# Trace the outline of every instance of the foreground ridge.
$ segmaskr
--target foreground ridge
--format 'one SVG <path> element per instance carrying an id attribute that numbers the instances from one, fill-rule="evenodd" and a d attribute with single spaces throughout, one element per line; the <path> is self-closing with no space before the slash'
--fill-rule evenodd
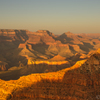
<path id="1" fill-rule="evenodd" d="M 26 100 L 31 99 L 36 99 L 41 100 L 41 99 L 45 100 L 49 99 L 47 100 L 98 100 L 100 95 L 100 56 L 99 49 L 92 55 L 88 58 L 89 59 L 79 61 L 74 65 L 72 67 L 61 70 L 53 73 L 41 74 L 40 75 L 40 81 L 37 74 L 38 81 L 35 81 L 34 83 L 27 87 L 23 87 L 22 89 L 17 88 L 17 90 L 13 91 L 12 94 L 11 98 L 8 99 L 13 100 L 17 100 L 17 99 L 21 100 L 25 98 Z"/>
<path id="2" fill-rule="evenodd" d="M 19 88 L 20 89 L 24 88 L 22 87 L 27 87 L 34 83 L 35 83 L 42 80 L 42 79 L 46 79 L 53 80 L 51 79 L 55 80 L 62 79 L 66 71 L 71 70 L 77 68 L 78 68 L 87 60 L 81 60 L 83 61 L 78 61 L 75 65 L 69 68 L 64 69 L 60 71 L 55 72 L 45 73 L 40 74 L 40 73 L 28 75 L 29 76 L 23 76 L 18 79 L 19 80 L 14 80 L 6 81 L 0 80 L 1 84 L 0 82 L 0 100 L 6 100 L 7 96 L 11 95 L 12 91 L 14 91 Z"/>

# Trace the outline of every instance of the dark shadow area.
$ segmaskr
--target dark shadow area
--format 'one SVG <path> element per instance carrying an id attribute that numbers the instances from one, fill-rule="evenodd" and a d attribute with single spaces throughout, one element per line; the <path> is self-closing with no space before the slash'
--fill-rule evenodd
<path id="1" fill-rule="evenodd" d="M 80 38 L 84 38 L 82 36 L 78 35 L 76 35 Z"/>
<path id="2" fill-rule="evenodd" d="M 75 54 L 76 52 L 73 47 L 69 45 L 69 50 L 70 48 L 71 52 Z"/>
<path id="3" fill-rule="evenodd" d="M 94 45 L 97 45 L 95 44 L 97 43 L 93 42 Z"/>
<path id="4" fill-rule="evenodd" d="M 84 58 L 80 58 L 81 55 L 77 54 L 77 55 L 72 56 L 66 59 L 67 60 L 71 60 L 72 64 L 74 62 L 75 63 L 80 60 L 84 60 Z"/>
<path id="5" fill-rule="evenodd" d="M 16 80 L 20 78 L 22 76 L 24 76 L 35 73 L 42 73 L 55 72 L 65 68 L 67 68 L 71 66 L 69 64 L 57 65 L 53 65 L 41 64 L 37 64 L 39 65 L 33 64 L 35 65 L 30 65 L 19 67 L 19 69 L 6 71 L 4 73 L 0 73 L 0 79 L 8 81 L 6 80 Z"/>
<path id="6" fill-rule="evenodd" d="M 3 42 L 5 43 L 0 43 L 1 49 L 0 50 L 0 54 L 2 57 L 1 59 L 0 57 L 1 61 L 4 57 L 6 64 L 7 62 L 10 67 L 14 66 L 18 66 L 19 65 L 19 61 L 21 61 L 25 66 L 27 62 L 27 59 L 24 57 L 19 55 L 19 53 L 20 53 L 22 49 L 19 49 L 17 43 L 16 45 L 12 42 Z"/>
<path id="7" fill-rule="evenodd" d="M 0 42 L 1 40 L 0 45 L 0 61 L 3 61 L 7 63 L 8 65 L 8 67 L 6 67 L 6 71 L 7 70 L 11 67 L 15 66 L 19 66 L 19 62 L 23 63 L 23 65 L 26 65 L 27 63 L 27 59 L 23 56 L 19 55 L 19 53 L 20 53 L 22 49 L 17 47 L 20 45 L 18 44 L 22 43 L 26 43 L 25 42 L 28 38 L 27 33 L 26 35 L 26 31 L 22 30 L 18 31 L 20 30 L 15 30 L 15 34 L 10 34 L 10 33 L 6 35 L 0 36 Z"/>
<path id="8" fill-rule="evenodd" d="M 89 43 L 87 43 L 83 42 L 83 44 L 87 47 L 91 49 L 93 49 L 93 46 Z"/>
<path id="9" fill-rule="evenodd" d="M 68 41 L 74 40 L 73 39 L 69 37 L 65 34 L 61 34 L 63 35 L 59 36 L 59 38 L 64 39 L 66 39 Z"/>
<path id="10" fill-rule="evenodd" d="M 90 50 L 88 49 L 90 49 L 94 50 L 93 46 L 89 43 L 87 43 L 83 42 L 84 45 L 80 44 L 77 45 L 81 48 L 80 49 L 88 53 Z"/>
<path id="11" fill-rule="evenodd" d="M 27 35 L 25 30 L 15 30 L 16 36 L 18 37 L 14 37 L 17 39 L 21 41 L 22 42 L 24 42 L 29 39 L 28 35 Z"/>
<path id="12" fill-rule="evenodd" d="M 81 48 L 80 49 L 86 52 L 89 52 L 89 48 L 84 45 L 80 44 L 77 45 Z"/>
<path id="13" fill-rule="evenodd" d="M 8 41 L 13 39 L 10 37 L 1 35 L 0 38 L 1 43 L 3 41 L 9 40 Z"/>
<path id="14" fill-rule="evenodd" d="M 41 43 L 35 44 L 27 43 L 26 48 L 37 57 L 39 58 L 37 59 L 41 59 L 41 57 L 39 57 L 39 55 L 40 53 L 44 55 L 45 55 L 47 48 L 48 50 L 49 45 L 47 45 L 43 42 Z"/>
<path id="15" fill-rule="evenodd" d="M 57 35 L 56 37 L 53 33 L 47 32 L 49 36 L 50 36 L 55 40 L 59 40 Z"/>
<path id="16" fill-rule="evenodd" d="M 34 44 L 32 44 L 32 49 L 43 54 L 45 54 L 45 51 L 48 49 L 49 45 L 46 45 L 43 41 L 42 43 Z"/>
<path id="17" fill-rule="evenodd" d="M 55 39 L 61 41 L 61 43 L 66 44 L 66 43 L 75 44 L 72 42 L 70 42 L 74 39 L 66 36 L 68 35 L 64 34 L 60 35 L 62 36 L 57 37 L 57 39 Z"/>
<path id="18" fill-rule="evenodd" d="M 89 67 L 85 64 L 85 65 L 82 65 L 81 68 L 73 69 L 75 70 L 70 70 L 67 72 L 65 74 L 62 80 L 58 78 L 57 80 L 42 79 L 42 80 L 37 82 L 37 83 L 32 84 L 31 86 L 27 87 L 24 88 L 19 90 L 20 89 L 16 89 L 16 90 L 12 92 L 12 95 L 8 95 L 7 100 L 25 100 L 23 99 L 28 100 L 99 100 L 96 98 L 99 94 L 100 96 L 100 84 L 98 82 L 100 81 L 99 76 L 100 78 L 100 72 L 99 74 L 95 73 L 90 74 L 92 73 L 90 72 L 85 69 L 84 70 L 84 66 L 85 66 Z"/>

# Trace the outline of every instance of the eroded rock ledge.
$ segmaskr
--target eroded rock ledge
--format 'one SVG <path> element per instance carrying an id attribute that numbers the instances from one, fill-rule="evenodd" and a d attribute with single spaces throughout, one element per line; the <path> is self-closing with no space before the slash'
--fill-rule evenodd
<path id="1" fill-rule="evenodd" d="M 39 73 L 35 74 L 32 74 L 27 76 L 23 76 L 18 79 L 19 80 L 14 80 L 6 81 L 0 80 L 0 100 L 6 100 L 9 95 L 11 95 L 12 91 L 15 91 L 17 89 L 22 89 L 23 87 L 27 87 L 36 82 L 38 82 L 42 80 L 43 79 L 56 80 L 61 79 L 62 80 L 64 75 L 66 71 L 78 68 L 86 61 L 84 60 L 82 61 L 77 62 L 74 66 L 73 66 L 69 68 L 64 69 L 60 71 L 47 73 L 37 74 Z"/>

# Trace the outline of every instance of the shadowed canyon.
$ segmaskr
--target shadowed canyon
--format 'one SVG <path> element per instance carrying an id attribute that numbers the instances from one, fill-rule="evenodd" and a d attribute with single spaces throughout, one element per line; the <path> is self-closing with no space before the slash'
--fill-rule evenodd
<path id="1" fill-rule="evenodd" d="M 74 34 L 68 31 L 60 35 L 56 35 L 51 32 L 47 30 L 39 30 L 35 32 L 33 32 L 26 30 L 1 29 L 0 32 L 0 100 L 98 100 L 98 99 L 100 95 L 100 62 L 100 34 Z"/>

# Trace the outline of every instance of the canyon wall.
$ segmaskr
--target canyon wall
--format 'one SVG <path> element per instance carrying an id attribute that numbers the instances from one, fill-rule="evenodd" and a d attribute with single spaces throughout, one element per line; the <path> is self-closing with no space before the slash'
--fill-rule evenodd
<path id="1" fill-rule="evenodd" d="M 79 34 L 74 34 L 70 32 L 66 32 L 58 36 L 56 36 L 51 32 L 47 30 L 39 30 L 35 32 L 33 32 L 26 30 L 17 30 L 5 29 L 1 29 L 0 32 L 0 48 L 1 46 L 0 53 L 1 51 L 0 57 L 0 61 L 4 61 L 4 62 L 8 63 L 9 67 L 18 66 L 19 66 L 19 62 L 24 63 L 22 64 L 26 65 L 29 58 L 36 59 L 40 59 L 41 61 L 46 60 L 48 61 L 58 55 L 62 56 L 60 57 L 65 57 L 68 61 L 71 58 L 75 59 L 75 57 L 76 57 L 77 60 L 79 60 L 81 59 L 75 56 L 76 55 L 76 53 L 84 54 L 85 55 L 81 57 L 82 59 L 86 58 L 86 55 L 92 50 L 94 50 L 100 47 L 100 40 L 89 37 L 85 35 Z M 75 60 L 74 59 L 74 64 L 75 62 Z M 57 64 L 56 61 L 55 63 Z"/>
<path id="2" fill-rule="evenodd" d="M 89 58 L 87 60 L 83 60 L 78 62 L 73 66 L 69 68 L 64 69 L 55 73 L 55 76 L 53 77 L 54 74 L 52 73 L 48 73 L 46 78 L 41 76 L 41 79 L 43 80 L 40 80 L 34 84 L 28 87 L 26 87 L 20 90 L 19 89 L 17 90 L 16 91 L 10 99 L 11 100 L 18 98 L 27 98 L 38 99 L 42 99 L 46 100 L 49 99 L 56 100 L 54 99 L 69 100 L 98 100 L 100 95 L 100 78 L 99 80 L 100 74 L 100 55 L 99 53 L 95 53 L 97 54 L 94 54 Z M 37 76 L 38 78 L 38 75 Z"/>

